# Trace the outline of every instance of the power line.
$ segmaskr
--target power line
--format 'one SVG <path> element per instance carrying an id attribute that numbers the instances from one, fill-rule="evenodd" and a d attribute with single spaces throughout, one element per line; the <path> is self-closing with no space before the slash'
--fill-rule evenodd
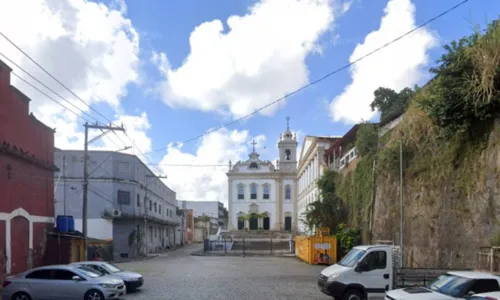
<path id="1" fill-rule="evenodd" d="M 468 2 L 470 0 L 463 0 L 463 1 L 450 8 L 400 36 L 373 50 L 351 62 L 335 70 L 330 72 L 319 78 L 282 97 L 257 109 L 251 113 L 236 119 L 232 121 L 209 130 L 204 133 L 181 142 L 182 144 L 190 142 L 198 139 L 211 133 L 232 125 L 238 122 L 248 118 L 265 109 L 287 98 L 296 94 L 305 89 L 322 81 L 335 74 L 348 68 L 366 58 L 376 53 L 385 48 L 409 35 L 427 25 L 440 18 Z M 165 150 L 171 148 L 172 144 L 168 146 L 145 153 L 149 154 Z"/>
<path id="2" fill-rule="evenodd" d="M 2 32 L 0 30 L 0 35 L 5 39 L 19 51 L 23 54 L 36 65 L 42 70 L 50 77 L 58 83 L 67 90 L 75 97 L 83 103 L 90 109 L 98 114 L 109 122 L 111 122 L 110 120 L 103 115 L 98 111 L 92 107 L 86 102 L 77 95 L 70 89 L 55 77 L 42 66 L 38 63 L 29 55 L 24 51 L 15 43 L 10 39 Z"/>
<path id="3" fill-rule="evenodd" d="M 43 95 L 54 102 L 61 106 L 67 110 L 71 112 L 77 116 L 88 122 L 90 122 L 90 121 L 74 111 L 67 107 L 62 104 L 36 87 L 32 84 L 28 82 L 28 81 L 21 77 L 17 74 L 13 72 L 10 73 L 13 75 Z M 71 104 L 68 100 L 67 102 Z"/>
<path id="4" fill-rule="evenodd" d="M 67 103 L 71 105 L 78 110 L 89 117 L 97 121 L 99 121 L 91 115 L 79 108 L 68 100 L 56 92 L 24 69 L 4 54 L 0 52 L 0 56 L 4 57 L 7 60 L 15 66 L 34 80 L 40 84 Z M 60 103 L 37 88 L 26 80 L 22 78 L 18 75 L 13 72 L 11 74 L 15 76 L 30 86 L 44 95 L 48 98 L 57 103 L 60 104 Z M 74 113 L 76 113 L 64 106 L 63 107 L 69 110 Z"/>

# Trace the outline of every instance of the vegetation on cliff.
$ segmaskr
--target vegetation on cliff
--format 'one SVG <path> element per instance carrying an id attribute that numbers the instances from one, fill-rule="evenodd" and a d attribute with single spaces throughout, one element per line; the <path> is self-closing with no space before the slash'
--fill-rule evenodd
<path id="1" fill-rule="evenodd" d="M 471 201 L 500 181 L 500 167 L 489 164 L 485 153 L 496 153 L 500 146 L 500 126 L 493 126 L 500 116 L 500 24 L 494 21 L 484 32 L 478 32 L 445 46 L 445 52 L 437 62 L 437 66 L 431 69 L 435 77 L 423 87 L 406 88 L 398 92 L 382 87 L 375 91 L 371 107 L 381 112 L 381 122 L 385 122 L 405 111 L 404 118 L 399 125 L 380 138 L 374 125 L 362 124 L 358 131 L 356 146 L 360 158 L 355 169 L 342 178 L 336 175 L 335 203 L 341 202 L 346 211 L 344 222 L 351 228 L 361 228 L 365 234 L 364 242 L 370 241 L 367 233 L 371 231 L 373 200 L 386 202 L 378 226 L 385 226 L 385 237 L 394 237 L 399 229 L 398 223 L 399 209 L 398 201 L 399 191 L 400 153 L 402 149 L 405 199 L 412 199 L 410 206 L 425 206 L 436 212 L 438 202 L 442 206 L 443 197 L 447 198 L 447 213 L 455 216 L 456 220 L 439 221 L 444 232 L 451 232 L 457 229 L 454 222 L 471 219 Z M 429 233 L 435 232 L 437 225 L 429 221 L 432 216 L 423 216 Z M 415 219 L 417 215 L 407 215 L 408 220 Z M 437 242 L 436 247 L 446 247 Z M 325 176 L 335 177 L 327 172 Z M 311 211 L 318 211 L 319 206 Z M 452 235 L 448 234 L 453 243 Z"/>

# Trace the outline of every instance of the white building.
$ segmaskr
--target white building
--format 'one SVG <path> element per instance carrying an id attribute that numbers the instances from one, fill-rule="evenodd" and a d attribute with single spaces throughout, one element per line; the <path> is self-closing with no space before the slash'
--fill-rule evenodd
<path id="1" fill-rule="evenodd" d="M 296 218 L 299 220 L 297 228 L 299 232 L 305 232 L 309 230 L 301 220 L 302 220 L 309 204 L 317 200 L 319 196 L 319 191 L 315 182 L 323 175 L 323 158 L 325 150 L 329 148 L 330 144 L 341 138 L 339 137 L 330 137 L 306 136 L 304 139 L 303 145 L 300 156 L 297 172 L 298 195 L 297 204 L 297 214 Z"/>
<path id="2" fill-rule="evenodd" d="M 259 154 L 255 152 L 255 141 L 253 150 L 249 155 L 249 159 L 245 161 L 240 161 L 230 168 L 227 174 L 228 178 L 228 207 L 229 215 L 228 230 L 255 230 L 260 229 L 282 231 L 296 231 L 296 196 L 297 140 L 290 130 L 287 123 L 287 128 L 278 141 L 279 157 L 276 167 L 271 161 L 263 161 L 259 159 Z"/>

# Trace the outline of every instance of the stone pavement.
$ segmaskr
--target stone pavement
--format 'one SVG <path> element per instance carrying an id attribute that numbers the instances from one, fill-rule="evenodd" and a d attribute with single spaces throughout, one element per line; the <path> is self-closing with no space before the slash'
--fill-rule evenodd
<path id="1" fill-rule="evenodd" d="M 123 299 L 152 300 L 160 299 L 199 300 L 214 300 L 279 299 L 287 300 L 298 299 L 323 300 L 332 299 L 320 293 L 316 285 L 317 276 L 323 267 L 308 265 L 294 258 L 270 257 L 203 257 L 189 255 L 193 252 L 201 250 L 201 244 L 187 246 L 161 256 L 147 260 L 117 264 L 122 268 L 143 274 L 145 281 L 145 285 L 140 291 L 128 295 Z"/>

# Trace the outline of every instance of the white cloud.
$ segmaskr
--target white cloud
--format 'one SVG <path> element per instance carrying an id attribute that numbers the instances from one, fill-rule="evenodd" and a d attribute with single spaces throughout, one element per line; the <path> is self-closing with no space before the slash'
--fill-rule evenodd
<path id="1" fill-rule="evenodd" d="M 341 5 L 339 1 L 325 0 L 261 0 L 250 8 L 246 15 L 229 17 L 225 25 L 221 20 L 215 20 L 198 25 L 192 32 L 189 40 L 191 49 L 183 64 L 177 68 L 171 68 L 165 53 L 154 53 L 152 59 L 157 65 L 165 80 L 159 87 L 165 102 L 172 107 L 186 107 L 203 111 L 212 111 L 231 114 L 234 118 L 245 115 L 291 92 L 308 82 L 308 68 L 305 62 L 306 57 L 313 53 L 321 53 L 321 48 L 318 43 L 321 35 L 332 28 L 335 16 L 346 11 L 350 7 Z M 272 115 L 278 106 L 274 105 L 259 112 L 264 115 Z"/>
<path id="2" fill-rule="evenodd" d="M 250 142 L 253 138 L 250 137 L 248 131 L 243 131 L 222 129 L 208 134 L 202 138 L 194 154 L 183 152 L 183 144 L 171 146 L 159 166 L 168 177 L 165 182 L 177 192 L 177 198 L 183 200 L 218 200 L 227 204 L 227 193 L 228 193 L 226 172 L 228 171 L 228 166 L 230 160 L 234 164 L 239 160 L 246 160 L 251 146 Z M 218 167 L 203 167 L 169 166 L 164 164 L 185 165 L 228 165 Z M 265 140 L 265 136 L 258 136 L 253 139 L 261 141 Z"/>
<path id="3" fill-rule="evenodd" d="M 116 112 L 120 110 L 120 99 L 127 94 L 127 85 L 138 81 L 139 37 L 130 20 L 126 18 L 126 7 L 123 1 L 118 0 L 111 3 L 109 7 L 104 4 L 81 0 L 12 0 L 0 2 L 0 30 L 41 65 L 89 104 L 102 103 L 109 104 Z M 32 99 L 30 106 L 31 112 L 44 123 L 56 129 L 55 147 L 81 149 L 83 145 L 83 136 L 81 122 L 76 115 L 72 114 L 13 76 L 11 83 Z M 87 107 L 47 75 L 0 36 L 0 52 L 12 60 L 76 106 L 101 120 L 105 121 Z M 74 111 L 78 111 L 31 79 L 1 55 L 3 61 L 11 66 L 15 72 Z M 150 143 L 143 134 L 147 126 L 133 128 L 129 134 L 137 137 L 138 143 L 150 148 Z M 127 120 L 136 118 L 144 123 L 147 119 L 147 115 L 129 116 L 118 113 L 117 120 Z M 109 136 L 100 147 L 116 149 L 109 141 Z"/>
<path id="4" fill-rule="evenodd" d="M 343 121 L 347 123 L 355 123 L 363 120 L 370 120 L 376 113 L 371 111 L 369 105 L 373 100 L 373 92 L 379 87 L 388 87 L 398 91 L 406 87 L 411 87 L 426 77 L 423 67 L 427 65 L 429 58 L 427 54 L 428 50 L 437 45 L 437 37 L 427 29 L 424 28 L 378 52 L 372 56 L 361 61 L 351 67 L 352 83 L 345 87 L 343 92 L 333 100 L 330 106 L 330 113 L 334 121 Z M 390 0 L 385 8 L 379 29 L 368 34 L 363 43 L 356 46 L 350 58 L 351 62 L 391 40 L 416 27 L 415 20 L 415 7 L 410 0 Z"/>

